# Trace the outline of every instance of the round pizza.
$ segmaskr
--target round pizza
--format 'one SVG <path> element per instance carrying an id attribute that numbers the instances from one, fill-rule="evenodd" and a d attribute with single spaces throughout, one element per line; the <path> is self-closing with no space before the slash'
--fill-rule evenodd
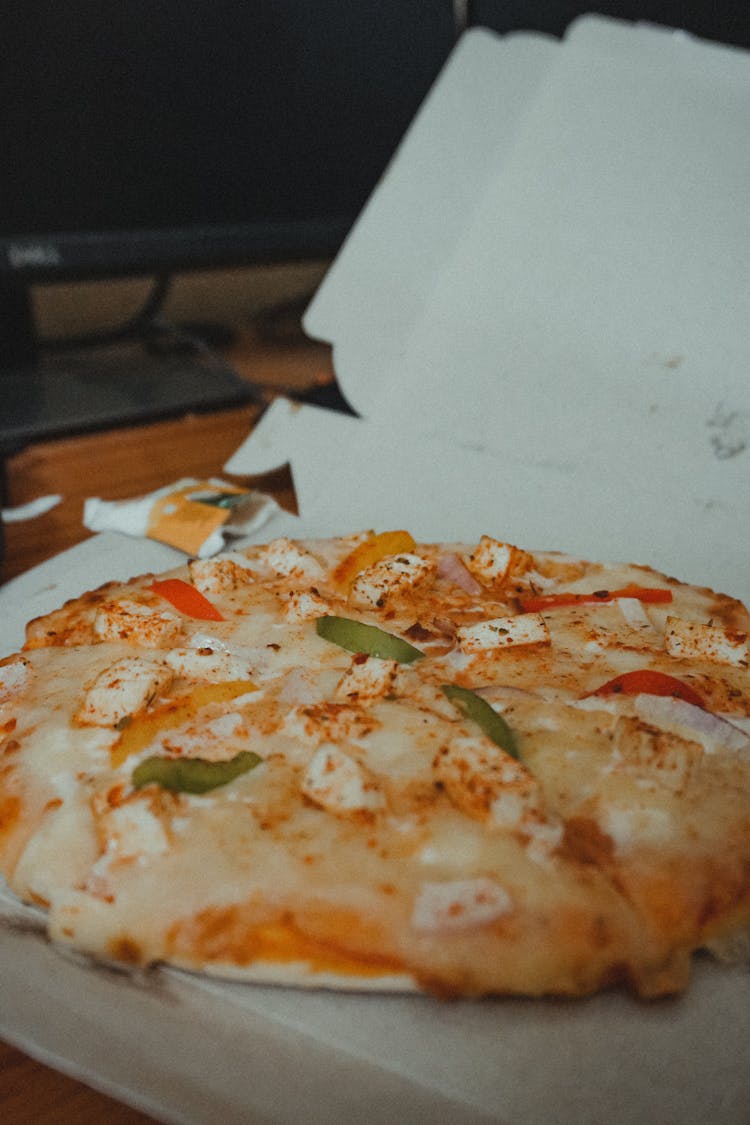
<path id="1" fill-rule="evenodd" d="M 343 988 L 420 989 L 443 995 L 582 995 L 620 984 L 647 998 L 684 988 L 695 952 L 744 957 L 750 944 L 750 617 L 740 602 L 636 565 L 597 564 L 554 552 L 525 550 L 487 534 L 474 544 L 416 543 L 407 531 L 369 532 L 327 540 L 286 539 L 189 562 L 166 574 L 107 584 L 28 624 L 25 648 L 0 664 L 0 869 L 14 895 L 45 910 L 50 938 L 94 957 L 140 967 L 159 963 L 235 979 Z"/>

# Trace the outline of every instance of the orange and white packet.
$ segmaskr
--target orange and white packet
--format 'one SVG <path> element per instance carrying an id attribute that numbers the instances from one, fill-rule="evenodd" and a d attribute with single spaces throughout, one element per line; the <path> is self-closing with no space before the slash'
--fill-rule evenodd
<path id="1" fill-rule="evenodd" d="M 130 500 L 113 501 L 91 498 L 85 500 L 83 522 L 88 529 L 96 532 L 118 531 L 134 537 L 149 538 L 176 548 L 193 557 L 209 557 L 224 548 L 227 539 L 243 536 L 263 525 L 279 510 L 274 498 L 266 494 L 233 485 L 216 478 L 205 480 L 185 478 L 144 496 Z"/>

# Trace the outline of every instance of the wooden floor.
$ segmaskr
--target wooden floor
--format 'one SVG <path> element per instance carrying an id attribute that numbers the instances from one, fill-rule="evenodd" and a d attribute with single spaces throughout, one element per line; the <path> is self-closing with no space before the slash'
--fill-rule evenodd
<path id="1" fill-rule="evenodd" d="M 0 1041 L 0 1119 L 6 1125 L 146 1125 L 152 1118 L 91 1089 L 57 1071 L 42 1066 L 20 1051 Z"/>

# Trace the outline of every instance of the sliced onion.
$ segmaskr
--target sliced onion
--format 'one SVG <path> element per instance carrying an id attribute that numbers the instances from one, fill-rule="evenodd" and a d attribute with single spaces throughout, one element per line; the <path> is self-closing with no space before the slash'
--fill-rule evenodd
<path id="1" fill-rule="evenodd" d="M 557 585 L 558 579 L 551 577 L 545 576 L 535 570 L 531 569 L 525 572 L 524 578 L 529 585 L 532 591 L 538 592 L 541 590 L 551 590 Z"/>
<path id="2" fill-rule="evenodd" d="M 720 717 L 731 723 L 742 731 L 750 736 L 750 716 L 741 716 L 725 714 Z"/>
<path id="3" fill-rule="evenodd" d="M 737 751 L 750 751 L 750 736 L 730 721 L 683 700 L 672 697 L 641 694 L 634 699 L 635 712 L 645 721 L 687 737 L 698 739 L 708 749 L 722 748 Z"/>
<path id="4" fill-rule="evenodd" d="M 439 577 L 447 579 L 457 585 L 467 593 L 473 596 L 478 596 L 482 591 L 482 587 L 474 578 L 456 553 L 442 555 L 438 563 L 437 573 Z"/>
<path id="5" fill-rule="evenodd" d="M 539 699 L 544 697 L 540 694 L 514 685 L 493 684 L 482 687 L 475 688 L 476 694 L 486 699 L 492 703 L 500 703 L 506 700 L 519 699 Z"/>
<path id="6" fill-rule="evenodd" d="M 648 630 L 655 632 L 654 627 L 642 603 L 636 599 L 632 598 L 617 598 L 616 603 L 620 609 L 627 624 L 632 628 L 636 630 Z"/>

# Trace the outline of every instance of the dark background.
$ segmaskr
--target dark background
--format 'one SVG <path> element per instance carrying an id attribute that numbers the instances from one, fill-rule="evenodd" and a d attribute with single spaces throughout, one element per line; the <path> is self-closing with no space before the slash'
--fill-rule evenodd
<path id="1" fill-rule="evenodd" d="M 525 27 L 561 35 L 571 20 L 591 6 L 523 0 L 471 0 L 457 9 L 447 0 L 9 0 L 0 7 L 0 151 L 4 156 L 0 187 L 0 274 L 8 264 L 9 238 L 85 232 L 87 239 L 62 244 L 60 264 L 30 268 L 33 277 L 137 272 L 146 268 L 195 266 L 332 256 L 373 188 L 453 46 L 462 19 L 504 32 Z M 603 0 L 595 6 L 603 14 L 682 27 L 706 37 L 750 46 L 750 3 L 609 3 Z"/>
<path id="2" fill-rule="evenodd" d="M 471 0 L 469 7 L 470 20 L 503 32 L 521 28 L 548 32 L 559 36 L 576 16 L 592 11 L 611 17 L 629 20 L 643 20 L 685 30 L 704 38 L 750 48 L 750 5 L 744 0 L 718 0 L 714 3 L 673 0 L 655 0 L 651 2 L 609 2 L 605 0 L 593 0 L 588 4 L 579 4 L 538 0 Z"/>

